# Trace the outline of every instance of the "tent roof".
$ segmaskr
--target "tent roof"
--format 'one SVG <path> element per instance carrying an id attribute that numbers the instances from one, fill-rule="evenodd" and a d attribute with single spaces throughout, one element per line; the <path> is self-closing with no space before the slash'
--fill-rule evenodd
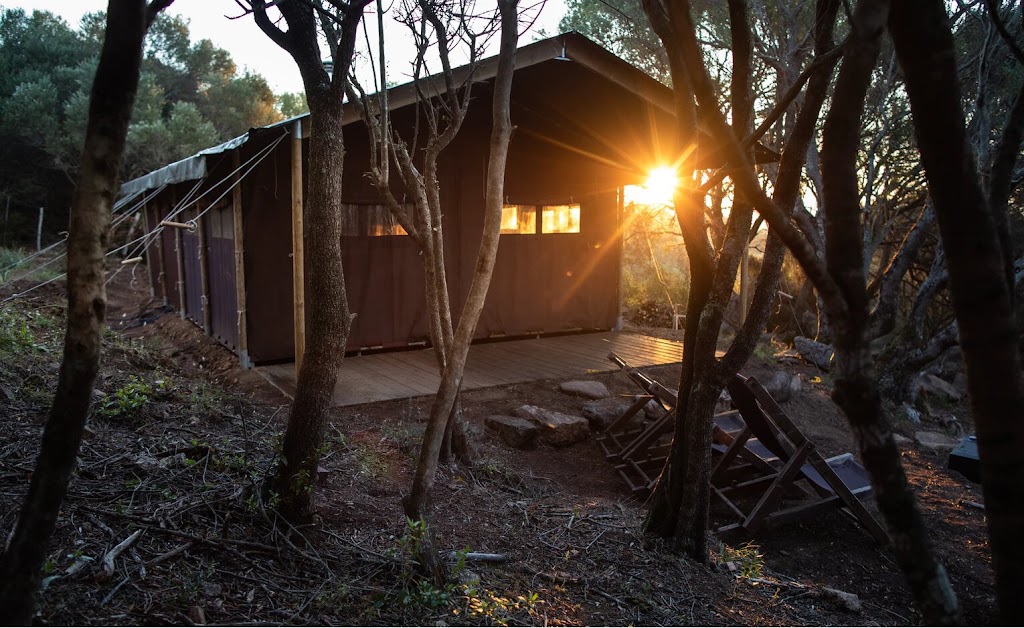
<path id="1" fill-rule="evenodd" d="M 674 110 L 672 90 L 593 41 L 576 32 L 568 32 L 520 47 L 516 53 L 516 69 L 519 70 L 547 62 L 560 63 L 573 62 L 595 72 L 614 84 L 640 97 L 665 113 L 672 114 Z M 131 194 L 169 184 L 200 179 L 207 175 L 207 157 L 238 148 L 261 131 L 289 126 L 308 117 L 308 113 L 257 129 L 123 184 L 121 194 Z M 389 110 L 393 111 L 416 103 L 420 91 L 432 96 L 440 95 L 445 89 L 442 75 L 434 75 L 422 80 L 418 89 L 414 81 L 388 89 Z M 462 84 L 469 78 L 478 82 L 486 82 L 496 77 L 499 57 L 493 55 L 478 62 L 472 72 L 468 65 L 453 69 L 455 84 Z M 345 105 L 346 124 L 361 120 L 355 104 L 350 102 Z M 309 137 L 309 124 L 300 124 L 302 136 Z M 771 160 L 778 155 L 772 154 L 758 161 Z"/>

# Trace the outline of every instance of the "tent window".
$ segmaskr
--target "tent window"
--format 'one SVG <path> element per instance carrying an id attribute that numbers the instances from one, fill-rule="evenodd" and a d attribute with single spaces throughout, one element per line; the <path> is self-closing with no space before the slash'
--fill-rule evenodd
<path id="1" fill-rule="evenodd" d="M 368 228 L 367 235 L 372 236 L 404 236 L 408 234 L 388 208 L 386 205 L 370 205 L 367 212 L 368 222 Z"/>
<path id="2" fill-rule="evenodd" d="M 501 234 L 532 234 L 536 233 L 536 221 L 537 207 L 529 205 L 504 205 L 502 208 L 501 225 Z"/>
<path id="3" fill-rule="evenodd" d="M 577 202 L 576 204 L 556 205 L 548 205 L 542 206 L 542 233 L 580 233 L 581 222 L 580 219 L 580 206 Z"/>
<path id="4" fill-rule="evenodd" d="M 343 235 L 352 237 L 379 236 L 403 236 L 408 235 L 404 228 L 397 221 L 386 205 L 380 204 L 341 204 L 340 209 L 340 216 Z M 410 206 L 407 210 L 412 211 Z"/>

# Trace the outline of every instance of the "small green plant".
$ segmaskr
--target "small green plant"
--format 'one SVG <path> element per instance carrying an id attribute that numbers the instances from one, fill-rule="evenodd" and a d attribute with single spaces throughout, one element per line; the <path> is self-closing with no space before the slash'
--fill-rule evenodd
<path id="1" fill-rule="evenodd" d="M 124 418 L 138 411 L 148 403 L 155 392 L 163 392 L 166 388 L 166 381 L 160 378 L 152 385 L 133 375 L 126 384 L 117 390 L 114 394 L 107 396 L 96 410 L 97 415 L 110 419 Z"/>
<path id="2" fill-rule="evenodd" d="M 763 556 L 758 545 L 749 542 L 738 548 L 732 548 L 726 545 L 720 546 L 720 554 L 724 563 L 731 563 L 736 567 L 738 576 L 742 578 L 763 578 L 764 561 Z"/>

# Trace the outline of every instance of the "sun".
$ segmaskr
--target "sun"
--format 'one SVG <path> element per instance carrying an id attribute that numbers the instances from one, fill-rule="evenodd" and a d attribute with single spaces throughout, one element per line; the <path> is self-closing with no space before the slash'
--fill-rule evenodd
<path id="1" fill-rule="evenodd" d="M 675 191 L 679 184 L 678 176 L 673 168 L 666 166 L 660 166 L 651 170 L 643 186 L 632 186 L 627 202 L 631 200 L 640 204 L 669 206 L 673 204 Z"/>

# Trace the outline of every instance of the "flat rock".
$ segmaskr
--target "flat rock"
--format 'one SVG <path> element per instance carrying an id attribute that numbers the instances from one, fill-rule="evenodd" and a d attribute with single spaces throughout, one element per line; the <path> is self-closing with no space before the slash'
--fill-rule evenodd
<path id="1" fill-rule="evenodd" d="M 961 371 L 956 373 L 953 379 L 952 384 L 955 389 L 964 397 L 967 393 L 967 379 L 965 374 Z"/>
<path id="2" fill-rule="evenodd" d="M 943 398 L 950 401 L 958 401 L 963 397 L 954 385 L 935 375 L 929 373 L 921 376 L 917 382 L 918 392 L 927 397 Z"/>
<path id="3" fill-rule="evenodd" d="M 802 336 L 798 336 L 794 338 L 794 348 L 802 357 L 822 370 L 827 372 L 831 369 L 834 356 L 834 350 L 830 345 L 824 344 Z"/>
<path id="4" fill-rule="evenodd" d="M 564 382 L 559 386 L 559 390 L 564 393 L 596 400 L 611 397 L 611 393 L 602 382 L 587 380 L 574 381 Z"/>
<path id="5" fill-rule="evenodd" d="M 540 428 L 540 437 L 543 442 L 556 447 L 562 447 L 571 445 L 586 439 L 590 432 L 589 422 L 584 417 L 565 414 L 530 405 L 524 405 L 514 410 L 513 414 L 517 417 L 529 420 Z"/>
<path id="6" fill-rule="evenodd" d="M 911 445 L 914 441 L 910 438 L 898 433 L 894 433 L 893 438 L 897 447 L 905 447 Z"/>
<path id="7" fill-rule="evenodd" d="M 632 404 L 632 398 L 614 397 L 587 402 L 582 406 L 582 415 L 589 421 L 591 430 L 595 432 L 603 431 L 629 409 Z M 638 411 L 628 422 L 629 427 L 639 424 L 644 416 L 642 411 Z"/>
<path id="8" fill-rule="evenodd" d="M 858 595 L 835 589 L 826 587 L 821 590 L 824 597 L 834 603 L 841 608 L 852 613 L 860 613 L 862 610 L 862 604 Z"/>
<path id="9" fill-rule="evenodd" d="M 923 430 L 915 432 L 915 440 L 919 446 L 927 450 L 939 453 L 945 453 L 953 450 L 958 444 L 957 440 L 939 432 Z"/>
<path id="10" fill-rule="evenodd" d="M 497 435 L 500 440 L 512 447 L 519 449 L 526 449 L 535 445 L 539 434 L 539 428 L 532 422 L 523 418 L 501 415 L 492 415 L 485 418 L 484 422 L 487 428 Z"/>

